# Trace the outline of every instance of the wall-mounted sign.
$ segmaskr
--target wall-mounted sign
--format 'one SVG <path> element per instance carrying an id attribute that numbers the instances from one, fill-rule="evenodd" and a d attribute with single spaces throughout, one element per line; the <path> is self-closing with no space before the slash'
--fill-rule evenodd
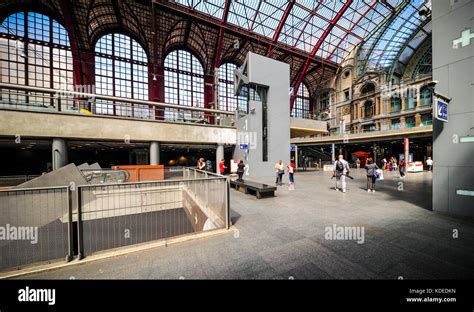
<path id="1" fill-rule="evenodd" d="M 435 114 L 435 118 L 441 121 L 448 122 L 448 104 L 438 99 L 436 101 L 436 106 L 435 108 L 436 110 Z"/>
<path id="2" fill-rule="evenodd" d="M 248 150 L 249 148 L 249 144 L 245 143 L 241 143 L 243 144 L 240 144 L 240 149 L 243 150 Z"/>
<path id="3" fill-rule="evenodd" d="M 290 151 L 292 152 L 296 151 L 296 145 L 290 145 Z"/>

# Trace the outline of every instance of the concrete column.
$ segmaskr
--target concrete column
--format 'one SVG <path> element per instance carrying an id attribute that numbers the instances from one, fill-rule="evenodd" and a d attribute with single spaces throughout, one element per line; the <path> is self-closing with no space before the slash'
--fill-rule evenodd
<path id="1" fill-rule="evenodd" d="M 331 147 L 332 157 L 331 155 L 332 162 L 334 162 L 336 158 L 335 153 L 335 144 L 333 143 L 332 142 Z"/>
<path id="2" fill-rule="evenodd" d="M 405 137 L 404 140 L 404 156 L 405 162 L 408 162 L 409 160 L 409 138 Z"/>
<path id="3" fill-rule="evenodd" d="M 159 165 L 160 163 L 160 147 L 159 142 L 153 141 L 154 142 L 150 142 L 150 147 L 149 151 L 150 157 L 150 165 Z"/>
<path id="4" fill-rule="evenodd" d="M 216 150 L 216 169 L 215 167 L 216 173 L 220 174 L 219 169 L 219 164 L 222 159 L 224 159 L 224 145 L 222 144 L 218 144 Z"/>
<path id="5" fill-rule="evenodd" d="M 68 159 L 67 142 L 65 139 L 55 138 L 53 138 L 52 147 L 52 158 L 53 170 L 56 170 L 68 164 Z"/>
<path id="6" fill-rule="evenodd" d="M 294 151 L 295 155 L 295 169 L 299 168 L 298 167 L 298 157 L 299 159 L 298 155 L 299 157 L 298 152 L 298 147 L 299 146 L 295 145 L 295 153 Z"/>

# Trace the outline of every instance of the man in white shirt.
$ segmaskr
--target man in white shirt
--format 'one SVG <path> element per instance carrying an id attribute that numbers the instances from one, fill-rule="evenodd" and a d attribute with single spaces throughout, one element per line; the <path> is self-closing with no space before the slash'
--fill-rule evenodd
<path id="1" fill-rule="evenodd" d="M 349 169 L 349 165 L 347 161 L 343 159 L 343 155 L 339 155 L 337 160 L 335 161 L 334 166 L 334 175 L 336 178 L 336 188 L 335 188 L 337 191 L 341 190 L 344 194 L 346 191 L 346 175 L 348 175 L 350 170 Z"/>
<path id="2" fill-rule="evenodd" d="M 432 161 L 431 157 L 428 157 L 426 161 L 426 165 L 428 166 L 428 171 L 432 172 L 430 171 L 432 171 L 433 163 L 433 159 Z"/>

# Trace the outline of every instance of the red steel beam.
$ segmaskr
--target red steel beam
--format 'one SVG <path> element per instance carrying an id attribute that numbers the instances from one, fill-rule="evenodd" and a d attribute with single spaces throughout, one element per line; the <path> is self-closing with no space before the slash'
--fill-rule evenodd
<path id="1" fill-rule="evenodd" d="M 397 11 L 396 10 L 395 7 L 394 7 L 385 0 L 381 0 L 381 2 L 393 12 Z M 378 1 L 373 1 L 376 2 Z"/>
<path id="2" fill-rule="evenodd" d="M 252 21 L 252 25 L 251 23 L 249 30 L 253 30 L 254 26 L 257 16 L 260 11 L 260 9 L 262 2 L 265 2 L 265 0 L 260 0 L 256 9 L 256 12 Z"/>
<path id="3" fill-rule="evenodd" d="M 373 2 L 369 7 L 365 13 L 361 15 L 358 19 L 352 26 L 349 31 L 350 32 L 346 32 L 345 34 L 338 43 L 335 48 L 330 54 L 327 58 L 328 59 L 330 59 L 342 43 L 347 37 L 351 33 L 364 17 L 366 17 L 369 12 L 374 8 L 377 3 L 378 2 L 374 1 Z"/>
<path id="4" fill-rule="evenodd" d="M 345 12 L 350 6 L 354 0 L 348 0 L 333 19 L 332 19 L 330 23 L 318 41 L 315 45 L 310 55 L 305 62 L 303 67 L 293 88 L 293 93 L 290 100 L 290 112 L 292 111 L 294 104 L 295 96 L 307 70 L 312 58 L 316 55 L 316 53 L 323 43 L 331 31 L 333 27 L 334 27 Z"/>
<path id="5" fill-rule="evenodd" d="M 163 8 L 185 16 L 191 15 L 205 24 L 215 26 L 222 26 L 219 20 L 208 15 L 175 3 L 171 2 L 157 0 L 153 0 L 153 2 Z M 241 37 L 245 37 L 254 42 L 258 42 L 260 44 L 271 44 L 271 39 L 253 32 L 244 29 L 240 27 L 231 25 L 228 23 L 223 26 L 230 33 Z M 287 44 L 281 44 L 281 48 L 296 56 L 306 58 L 308 54 Z M 327 67 L 337 70 L 340 66 L 336 62 L 328 61 L 321 58 L 312 60 L 315 62 L 322 63 Z"/>
<path id="6" fill-rule="evenodd" d="M 225 26 L 227 22 L 228 15 L 230 7 L 231 0 L 227 0 L 225 4 L 223 15 L 221 22 L 221 27 L 220 25 L 218 40 L 216 49 L 215 53 L 214 64 L 214 68 L 218 68 L 220 66 L 221 60 L 221 55 L 222 45 L 225 29 L 224 25 Z"/>
<path id="7" fill-rule="evenodd" d="M 278 42 L 278 39 L 282 29 L 295 3 L 295 0 L 289 0 L 289 2 L 286 8 L 283 16 L 279 23 L 277 28 L 272 39 L 272 44 L 269 45 L 267 49 L 266 56 L 271 57 L 274 45 Z"/>
<path id="8" fill-rule="evenodd" d="M 300 40 L 301 37 L 310 21 L 313 17 L 313 12 L 316 12 L 319 8 L 323 1 L 320 1 L 315 9 L 311 11 L 308 16 L 308 19 L 297 38 L 293 46 L 295 49 L 297 45 Z"/>
<path id="9" fill-rule="evenodd" d="M 73 60 L 73 85 L 81 85 L 85 84 L 82 73 L 82 64 L 79 50 L 78 39 L 76 35 L 76 28 L 77 22 L 74 15 L 72 15 L 73 11 L 72 4 L 67 0 L 60 0 L 59 5 L 63 13 L 65 27 L 68 33 L 71 48 L 71 52 Z"/>

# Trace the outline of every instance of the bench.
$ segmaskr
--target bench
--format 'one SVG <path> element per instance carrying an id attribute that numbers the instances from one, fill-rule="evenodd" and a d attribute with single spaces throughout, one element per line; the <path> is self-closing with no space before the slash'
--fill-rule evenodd
<path id="1" fill-rule="evenodd" d="M 258 199 L 265 197 L 273 197 L 275 192 L 277 188 L 276 187 L 261 183 L 247 180 L 240 181 L 236 180 L 230 180 L 230 186 L 234 188 L 238 191 L 242 191 L 246 194 L 255 194 Z"/>

